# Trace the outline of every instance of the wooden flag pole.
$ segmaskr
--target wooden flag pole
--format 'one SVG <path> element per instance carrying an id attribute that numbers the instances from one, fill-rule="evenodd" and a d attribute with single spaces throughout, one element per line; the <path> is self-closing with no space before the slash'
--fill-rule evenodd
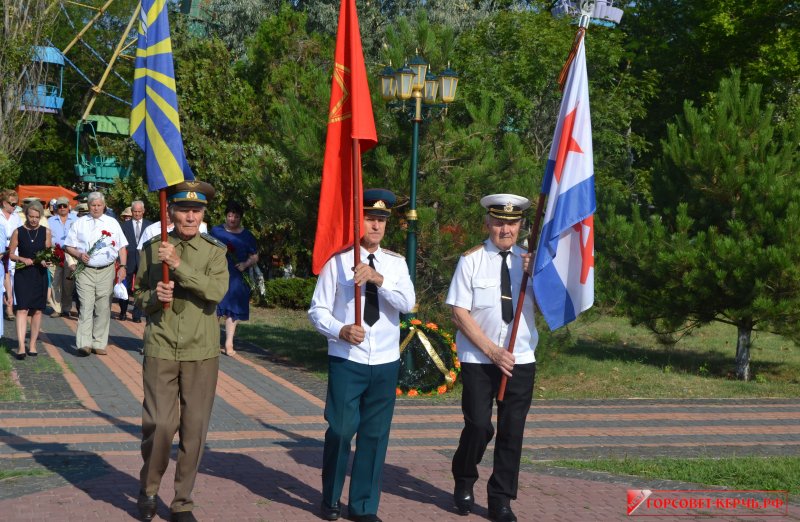
<path id="1" fill-rule="evenodd" d="M 508 346 L 509 353 L 513 353 L 517 334 L 522 314 L 523 306 L 525 300 L 528 281 L 531 276 L 532 266 L 535 259 L 531 259 L 528 268 L 523 273 L 519 295 Z M 546 197 L 546 193 L 540 193 L 538 200 L 534 224 L 528 239 L 528 253 L 532 255 L 538 242 L 539 231 L 545 208 L 544 207 Z M 503 401 L 508 379 L 508 377 L 503 373 L 498 391 L 497 400 Z"/>
<path id="2" fill-rule="evenodd" d="M 515 341 L 522 312 L 522 306 L 524 302 L 528 279 L 531 277 L 530 272 L 532 268 L 529 264 L 529 270 L 524 272 L 523 276 L 511 334 L 509 341 L 508 352 L 513 353 Z M 586 32 L 585 26 L 581 26 L 578 30 L 574 39 L 573 44 L 558 79 L 560 90 L 564 90 L 570 65 L 574 59 L 579 45 Z M 546 193 L 540 193 L 538 201 L 534 225 L 532 229 L 528 242 L 528 253 L 532 254 L 538 241 L 541 222 L 544 212 L 544 205 L 546 198 Z M 503 401 L 508 379 L 507 375 L 502 375 L 501 382 L 498 391 L 497 401 Z"/>
<path id="3" fill-rule="evenodd" d="M 361 263 L 360 254 L 360 228 L 361 224 L 359 219 L 360 211 L 362 207 L 361 199 L 362 201 L 361 176 L 360 141 L 354 137 L 352 140 L 352 176 L 353 198 L 353 225 L 354 239 L 353 250 L 354 264 L 353 269 Z M 354 299 L 355 303 L 354 310 L 354 324 L 360 326 L 361 324 L 361 290 L 360 285 L 354 285 Z"/>
<path id="4" fill-rule="evenodd" d="M 166 190 L 163 188 L 159 190 L 160 215 L 161 233 L 161 242 L 167 242 L 167 207 Z M 169 267 L 166 262 L 162 262 L 162 280 L 165 284 L 169 282 Z M 169 308 L 169 303 L 162 303 L 162 308 L 165 310 Z"/>

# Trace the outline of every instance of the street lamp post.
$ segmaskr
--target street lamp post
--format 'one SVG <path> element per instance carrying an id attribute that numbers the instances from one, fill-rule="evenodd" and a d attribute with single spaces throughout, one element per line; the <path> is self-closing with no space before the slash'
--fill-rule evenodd
<path id="1" fill-rule="evenodd" d="M 411 118 L 412 126 L 412 139 L 409 204 L 406 214 L 407 224 L 407 245 L 406 258 L 412 283 L 416 284 L 417 220 L 416 202 L 417 188 L 419 128 L 425 116 L 430 114 L 432 109 L 444 109 L 454 100 L 459 76 L 449 67 L 437 76 L 428 71 L 428 63 L 418 55 L 400 69 L 395 70 L 389 65 L 381 73 L 381 96 L 392 107 L 398 107 Z M 413 98 L 413 105 L 406 103 Z M 436 100 L 441 98 L 441 104 Z"/>

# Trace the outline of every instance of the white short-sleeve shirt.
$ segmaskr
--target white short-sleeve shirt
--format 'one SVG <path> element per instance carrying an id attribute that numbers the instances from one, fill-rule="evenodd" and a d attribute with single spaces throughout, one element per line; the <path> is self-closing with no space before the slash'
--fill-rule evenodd
<path id="1" fill-rule="evenodd" d="M 109 265 L 117 259 L 119 251 L 128 244 L 126 239 L 117 220 L 104 214 L 97 218 L 93 218 L 90 213 L 76 220 L 68 232 L 65 244 L 88 254 L 95 244 L 99 247 L 93 252 L 87 265 L 93 267 L 101 267 Z M 102 243 L 96 243 L 102 238 Z M 110 234 L 105 236 L 104 232 Z"/>
<path id="2" fill-rule="evenodd" d="M 450 285 L 446 300 L 447 304 L 468 310 L 484 334 L 498 346 L 507 348 L 513 322 L 505 323 L 502 319 L 500 276 L 503 259 L 498 248 L 488 238 L 483 245 L 466 253 L 460 258 Z M 538 333 L 535 326 L 532 281 L 529 277 L 525 301 L 514 347 L 515 364 L 535 363 L 535 349 L 538 342 Z M 459 360 L 463 363 L 492 364 L 488 357 L 460 331 L 455 335 Z M 526 251 L 517 246 L 513 246 L 507 259 L 511 281 L 514 311 L 516 310 L 523 273 L 521 255 Z"/>

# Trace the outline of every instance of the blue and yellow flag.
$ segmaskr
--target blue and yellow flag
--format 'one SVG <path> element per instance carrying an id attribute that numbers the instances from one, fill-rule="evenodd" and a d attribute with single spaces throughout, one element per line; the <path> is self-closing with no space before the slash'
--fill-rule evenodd
<path id="1" fill-rule="evenodd" d="M 131 137 L 145 151 L 147 179 L 149 190 L 154 191 L 188 180 L 193 180 L 194 176 L 186 160 L 180 129 L 167 4 L 167 0 L 142 0 L 135 66 L 131 120 Z"/>

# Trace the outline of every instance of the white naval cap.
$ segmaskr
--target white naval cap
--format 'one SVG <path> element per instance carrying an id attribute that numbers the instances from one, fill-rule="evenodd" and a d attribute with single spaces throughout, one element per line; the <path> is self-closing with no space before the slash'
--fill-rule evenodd
<path id="1" fill-rule="evenodd" d="M 517 220 L 522 218 L 524 211 L 531 207 L 531 202 L 526 198 L 512 194 L 494 194 L 483 197 L 480 201 L 481 205 L 488 210 L 488 214 L 493 217 L 504 220 Z"/>

